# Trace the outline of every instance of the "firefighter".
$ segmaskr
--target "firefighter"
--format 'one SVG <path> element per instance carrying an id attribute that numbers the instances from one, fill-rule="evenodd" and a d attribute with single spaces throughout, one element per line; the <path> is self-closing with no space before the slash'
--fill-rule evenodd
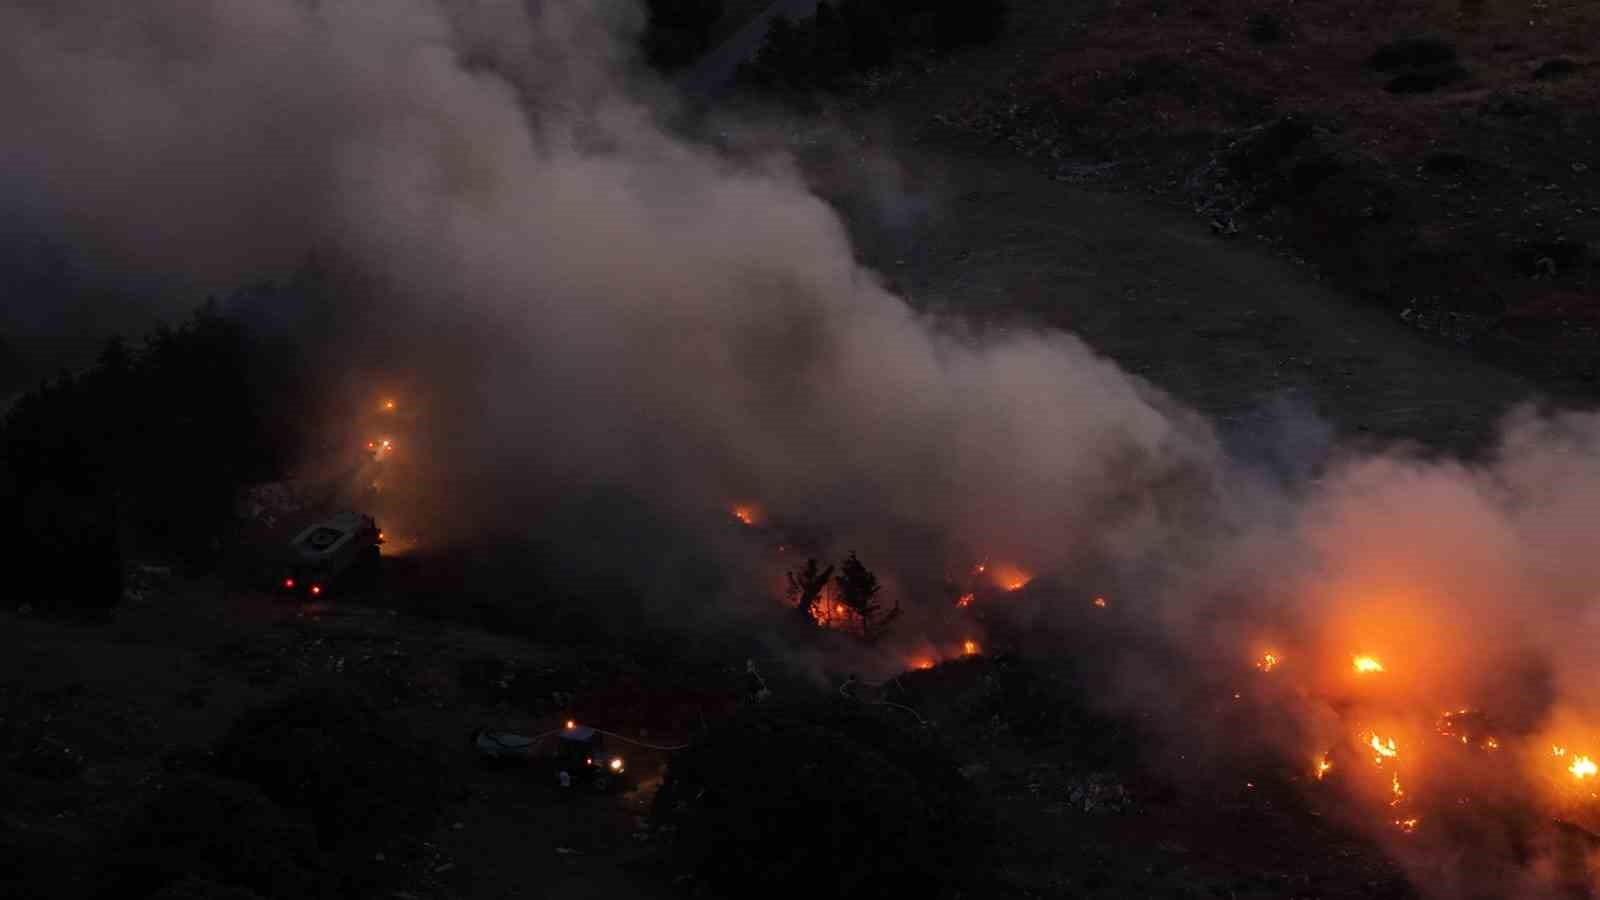
<path id="1" fill-rule="evenodd" d="M 753 703 L 761 703 L 770 698 L 771 694 L 763 678 L 757 670 L 754 659 L 747 659 L 745 668 L 747 701 Z"/>

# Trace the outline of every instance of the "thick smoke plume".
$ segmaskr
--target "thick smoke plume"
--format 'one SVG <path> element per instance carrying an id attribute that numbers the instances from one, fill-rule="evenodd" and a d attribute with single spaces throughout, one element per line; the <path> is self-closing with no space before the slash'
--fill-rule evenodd
<path id="1" fill-rule="evenodd" d="M 28 4 L 5 11 L 7 108 L 34 126 L 5 150 L 5 190 L 44 224 L 126 267 L 176 273 L 213 286 L 287 270 L 310 248 L 331 250 L 368 277 L 364 296 L 327 299 L 348 308 L 333 346 L 344 357 L 408 372 L 436 401 L 436 475 L 454 482 L 429 516 L 455 523 L 529 514 L 516 505 L 549 486 L 620 484 L 693 516 L 748 498 L 783 516 L 824 522 L 865 554 L 893 552 L 897 533 L 922 546 L 929 531 L 971 553 L 998 547 L 1044 563 L 1156 527 L 1148 485 L 1205 474 L 1214 448 L 1206 428 L 1062 332 L 985 336 L 922 319 L 855 262 L 840 221 L 779 158 L 733 160 L 672 136 L 626 61 L 636 10 L 577 4 L 240 2 L 165 2 L 109 11 L 94 3 Z"/>
<path id="2" fill-rule="evenodd" d="M 25 221 L 122 270 L 214 289 L 282 273 L 316 250 L 350 273 L 317 311 L 269 310 L 265 317 L 320 343 L 332 421 L 341 407 L 396 385 L 421 424 L 398 453 L 409 481 L 393 511 L 411 530 L 453 540 L 491 529 L 557 528 L 546 518 L 586 491 L 622 490 L 668 531 L 728 544 L 728 510 L 749 503 L 762 519 L 813 528 L 830 559 L 858 550 L 910 611 L 902 639 L 936 641 L 933 583 L 982 562 L 1056 580 L 1015 594 L 1049 621 L 1093 621 L 1091 607 L 1066 618 L 1055 608 L 1105 592 L 1143 640 L 1120 661 L 1107 703 L 1182 708 L 1269 652 L 1282 657 L 1255 691 L 1277 714 L 1262 730 L 1285 758 L 1306 763 L 1337 752 L 1338 772 L 1366 763 L 1354 727 L 1398 733 L 1407 764 L 1457 772 L 1474 789 L 1528 793 L 1551 805 L 1581 801 L 1550 745 L 1600 754 L 1591 642 L 1599 561 L 1589 514 L 1600 501 L 1600 426 L 1590 417 L 1518 419 L 1492 462 L 1469 467 L 1394 456 L 1328 459 L 1317 484 L 1286 487 L 1227 460 L 1209 426 L 1063 332 L 985 333 L 916 313 L 856 262 L 841 223 L 778 154 L 736 157 L 682 137 L 666 126 L 675 101 L 631 59 L 641 13 L 630 5 L 422 0 L 162 0 L 132 4 L 23 0 L 0 9 L 0 92 L 10 132 L 0 147 L 0 193 Z M 1492 717 L 1501 748 L 1463 769 L 1420 752 L 1442 711 L 1471 706 Z M 754 560 L 719 599 L 757 616 L 774 605 L 781 566 Z M 1382 675 L 1352 673 L 1353 655 L 1383 660 Z M 662 584 L 662 602 L 705 605 Z M 1430 768 L 1401 769 L 1423 794 Z M 1207 730 L 1167 708 L 1189 738 Z"/>

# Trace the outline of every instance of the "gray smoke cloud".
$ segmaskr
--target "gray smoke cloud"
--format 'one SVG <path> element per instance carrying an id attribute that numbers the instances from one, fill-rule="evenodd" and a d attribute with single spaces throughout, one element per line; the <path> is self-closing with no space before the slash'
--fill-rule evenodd
<path id="1" fill-rule="evenodd" d="M 1360 738 L 1351 729 L 1390 729 L 1419 745 L 1441 709 L 1489 705 L 1507 725 L 1502 777 L 1555 804 L 1574 801 L 1564 767 L 1550 768 L 1548 744 L 1600 747 L 1588 628 L 1599 614 L 1590 512 L 1600 503 L 1600 426 L 1593 417 L 1517 418 L 1493 461 L 1472 467 L 1390 455 L 1326 459 L 1319 482 L 1288 487 L 1225 456 L 1208 424 L 1061 331 L 986 332 L 914 311 L 856 262 L 842 223 L 781 152 L 726 154 L 673 133 L 671 94 L 636 68 L 630 48 L 642 16 L 631 4 L 416 0 L 158 0 L 134 4 L 31 0 L 0 8 L 0 102 L 11 131 L 0 145 L 0 194 L 29 222 L 124 271 L 222 288 L 289 270 L 316 248 L 362 273 L 336 298 L 338 329 L 324 335 L 330 410 L 394 385 L 424 424 L 402 449 L 396 517 L 445 536 L 540 519 L 552 497 L 615 486 L 645 499 L 671 530 L 724 534 L 731 507 L 747 503 L 760 519 L 825 526 L 827 550 L 882 561 L 889 592 L 916 606 L 922 578 L 985 561 L 1004 580 L 1069 573 L 1091 591 L 1109 583 L 1174 659 L 1129 656 L 1109 703 L 1152 709 L 1208 680 L 1191 674 L 1277 652 L 1296 688 L 1271 695 L 1292 722 L 1274 737 L 1286 757 L 1310 760 Z M 750 561 L 748 585 L 728 591 L 752 613 L 774 607 L 785 561 Z M 949 640 L 930 613 L 910 616 L 893 661 Z M 1385 660 L 1382 702 L 1349 669 L 1354 653 Z M 1062 620 L 1050 601 L 1019 592 L 1045 622 Z M 894 195 L 883 201 L 886 218 L 907 214 Z"/>
<path id="2" fill-rule="evenodd" d="M 778 153 L 734 160 L 676 137 L 660 125 L 665 95 L 630 68 L 628 48 L 640 15 L 631 5 L 399 2 L 395 3 L 165 2 L 111 10 L 89 3 L 22 4 L 4 11 L 6 107 L 29 127 L 3 151 L 4 191 L 79 245 L 128 269 L 180 274 L 203 285 L 230 284 L 290 268 L 309 247 L 332 247 L 382 282 L 364 313 L 392 335 L 410 335 L 407 366 L 452 381 L 453 406 L 468 410 L 452 440 L 473 468 L 536 480 L 642 484 L 681 503 L 750 499 L 796 514 L 845 507 L 862 541 L 900 523 L 936 524 L 964 542 L 1043 560 L 1147 522 L 1130 486 L 1204 463 L 1213 452 L 1207 428 L 1064 333 L 981 335 L 919 317 L 854 261 L 842 224 Z"/>

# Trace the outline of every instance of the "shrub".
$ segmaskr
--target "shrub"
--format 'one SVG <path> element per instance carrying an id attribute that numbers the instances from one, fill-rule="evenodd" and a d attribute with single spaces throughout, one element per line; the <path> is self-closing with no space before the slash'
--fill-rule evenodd
<path id="1" fill-rule="evenodd" d="M 128 821 L 110 867 L 113 875 L 111 893 L 117 896 L 143 896 L 186 878 L 253 891 L 266 896 L 312 896 L 315 892 L 315 841 L 310 829 L 294 823 L 255 787 L 235 780 L 188 774 L 164 784 Z M 174 896 L 219 896 L 214 894 L 179 893 Z"/>
<path id="2" fill-rule="evenodd" d="M 712 732 L 705 741 L 673 760 L 656 802 L 657 820 L 679 827 L 672 847 L 676 860 L 718 895 L 741 896 L 762 892 L 831 897 L 948 896 L 979 869 L 988 844 L 988 823 L 972 790 L 939 746 L 924 734 L 859 706 L 752 707 Z"/>
<path id="3" fill-rule="evenodd" d="M 1377 70 L 1386 72 L 1406 68 L 1431 66 L 1456 62 L 1457 56 L 1455 48 L 1447 41 L 1432 37 L 1411 37 L 1393 41 L 1379 47 L 1371 57 L 1370 64 Z"/>
<path id="4" fill-rule="evenodd" d="M 366 855 L 399 835 L 420 833 L 431 827 L 440 805 L 443 768 L 432 748 L 410 736 L 359 697 L 328 691 L 303 691 L 281 701 L 247 712 L 229 729 L 215 749 L 215 767 L 219 773 L 258 786 L 269 798 L 286 807 L 305 811 L 315 825 L 321 847 L 333 853 Z"/>
<path id="5" fill-rule="evenodd" d="M 1555 58 L 1542 63 L 1532 71 L 1532 78 L 1536 80 L 1551 80 L 1565 77 L 1578 71 L 1579 67 L 1573 60 L 1565 58 Z"/>
<path id="6" fill-rule="evenodd" d="M 1259 44 L 1268 44 L 1275 43 L 1281 40 L 1283 36 L 1283 24 L 1281 19 L 1275 14 L 1263 12 L 1251 15 L 1247 21 L 1247 33 L 1252 42 Z"/>
<path id="7" fill-rule="evenodd" d="M 647 0 L 647 25 L 641 39 L 646 58 L 652 65 L 664 70 L 672 70 L 692 62 L 709 49 L 710 28 L 723 16 L 722 0 Z"/>
<path id="8" fill-rule="evenodd" d="M 740 79 L 764 87 L 797 91 L 837 88 L 849 73 L 863 71 L 889 63 L 897 51 L 919 50 L 946 52 L 992 40 L 1003 31 L 1007 10 L 1003 0 L 842 0 L 837 4 L 819 3 L 815 15 L 796 21 L 780 17 L 773 19 L 755 60 L 740 69 Z"/>
<path id="9" fill-rule="evenodd" d="M 1420 68 L 1397 75 L 1386 84 L 1385 88 L 1389 93 L 1404 94 L 1428 93 L 1449 84 L 1465 79 L 1468 74 L 1467 70 L 1458 64 L 1452 62 Z"/>

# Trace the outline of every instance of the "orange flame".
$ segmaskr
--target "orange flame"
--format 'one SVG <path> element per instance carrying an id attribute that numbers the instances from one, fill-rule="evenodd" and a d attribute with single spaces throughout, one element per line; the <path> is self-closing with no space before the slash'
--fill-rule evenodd
<path id="1" fill-rule="evenodd" d="M 1109 605 L 1104 597 L 1096 597 L 1093 602 L 1093 605 L 1099 608 L 1105 608 Z"/>
<path id="2" fill-rule="evenodd" d="M 747 526 L 753 526 L 757 521 L 759 514 L 755 507 L 746 505 L 734 506 L 730 514 L 741 523 Z"/>
<path id="3" fill-rule="evenodd" d="M 970 606 L 974 599 L 974 593 L 966 593 L 959 597 L 955 605 L 959 608 L 965 608 Z"/>
<path id="4" fill-rule="evenodd" d="M 384 399 L 381 404 L 381 409 L 386 412 L 392 412 L 396 410 L 397 406 L 396 401 L 392 399 Z"/>
<path id="5" fill-rule="evenodd" d="M 1315 772 L 1315 776 L 1318 780 L 1322 780 L 1328 771 L 1332 769 L 1333 765 L 1325 753 L 1317 762 Z"/>
<path id="6" fill-rule="evenodd" d="M 1398 778 L 1398 774 L 1396 771 L 1392 776 L 1391 790 L 1392 794 L 1392 799 L 1388 802 L 1391 807 L 1400 805 L 1406 793 L 1401 786 Z"/>
<path id="7" fill-rule="evenodd" d="M 1587 756 L 1577 756 L 1567 770 L 1577 779 L 1582 780 L 1594 776 L 1600 772 L 1600 768 Z"/>
<path id="8" fill-rule="evenodd" d="M 1353 667 L 1356 672 L 1361 674 L 1374 673 L 1381 673 L 1386 670 L 1379 660 L 1371 656 L 1357 656 L 1353 658 Z"/>
<path id="9" fill-rule="evenodd" d="M 977 655 L 980 651 L 980 647 L 978 643 L 970 639 L 963 642 L 963 653 L 966 655 Z"/>
<path id="10" fill-rule="evenodd" d="M 1262 654 L 1256 663 L 1256 667 L 1264 672 L 1269 672 L 1281 662 L 1281 657 L 1273 652 L 1269 651 Z"/>
<path id="11" fill-rule="evenodd" d="M 1403 819 L 1396 819 L 1392 823 L 1403 832 L 1408 834 L 1415 832 L 1420 820 L 1416 816 Z"/>
<path id="12" fill-rule="evenodd" d="M 910 667 L 917 670 L 927 670 L 934 667 L 934 662 L 926 658 L 919 658 L 910 661 Z"/>
<path id="13" fill-rule="evenodd" d="M 1385 758 L 1396 758 L 1398 754 L 1397 744 L 1393 738 L 1385 740 L 1381 738 L 1375 733 L 1369 732 L 1365 737 L 1364 743 L 1376 753 L 1374 759 L 1376 763 L 1381 765 Z"/>

